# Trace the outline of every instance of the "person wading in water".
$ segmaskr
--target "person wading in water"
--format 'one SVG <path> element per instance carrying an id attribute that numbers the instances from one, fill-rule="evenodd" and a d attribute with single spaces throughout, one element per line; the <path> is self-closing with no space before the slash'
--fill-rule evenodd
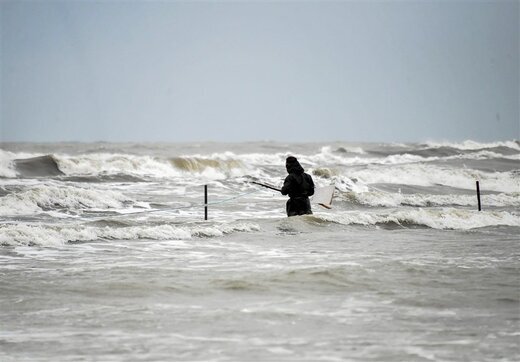
<path id="1" fill-rule="evenodd" d="M 287 216 L 294 216 L 308 214 L 312 214 L 312 212 L 309 197 L 314 194 L 314 183 L 312 178 L 309 174 L 305 173 L 303 168 L 295 157 L 289 156 L 286 160 L 286 168 L 289 175 L 285 179 L 284 184 L 281 190 L 282 195 L 289 195 L 289 200 L 287 201 L 286 208 Z"/>

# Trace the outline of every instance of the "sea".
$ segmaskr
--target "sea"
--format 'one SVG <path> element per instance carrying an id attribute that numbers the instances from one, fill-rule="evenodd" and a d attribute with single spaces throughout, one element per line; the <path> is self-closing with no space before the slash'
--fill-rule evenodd
<path id="1" fill-rule="evenodd" d="M 351 142 L 295 143 L 272 142 L 222 143 L 0 143 L 0 361 L 473 361 L 520 361 L 520 142 L 513 140 L 496 142 L 355 143 Z M 253 183 L 260 182 L 280 187 L 286 175 L 285 157 L 296 156 L 317 187 L 336 186 L 330 210 L 312 202 L 313 215 L 285 217 L 286 196 Z M 479 182 L 481 208 L 479 212 L 475 182 Z"/>

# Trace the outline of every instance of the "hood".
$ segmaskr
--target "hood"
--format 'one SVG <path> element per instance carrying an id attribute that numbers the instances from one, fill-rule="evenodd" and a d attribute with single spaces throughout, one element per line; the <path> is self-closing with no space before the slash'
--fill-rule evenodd
<path id="1" fill-rule="evenodd" d="M 286 169 L 288 173 L 302 174 L 304 171 L 304 170 L 296 158 L 292 156 L 288 156 L 286 160 Z"/>

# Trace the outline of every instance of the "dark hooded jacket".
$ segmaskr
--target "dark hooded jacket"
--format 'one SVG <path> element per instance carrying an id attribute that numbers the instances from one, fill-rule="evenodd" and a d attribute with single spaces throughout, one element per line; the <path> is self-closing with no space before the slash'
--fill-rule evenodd
<path id="1" fill-rule="evenodd" d="M 308 214 L 312 214 L 309 197 L 314 194 L 314 183 L 312 178 L 309 174 L 305 173 L 302 167 L 295 157 L 290 156 L 286 160 L 286 168 L 289 175 L 285 179 L 281 192 L 284 195 L 289 195 L 290 198 L 287 203 L 286 207 L 287 215 L 291 216 Z"/>

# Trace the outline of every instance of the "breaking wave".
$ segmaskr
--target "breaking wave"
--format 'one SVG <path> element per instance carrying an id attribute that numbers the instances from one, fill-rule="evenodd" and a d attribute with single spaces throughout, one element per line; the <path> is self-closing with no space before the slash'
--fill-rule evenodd
<path id="1" fill-rule="evenodd" d="M 50 155 L 45 155 L 36 157 L 20 159 L 15 159 L 14 162 L 16 173 L 19 177 L 23 177 L 27 178 L 34 177 L 40 177 L 57 176 L 65 174 L 59 169 L 58 164 L 54 156 Z"/>
<path id="2" fill-rule="evenodd" d="M 149 156 L 138 156 L 126 154 L 90 154 L 78 156 L 60 155 L 55 156 L 59 166 L 60 170 L 69 176 L 102 175 L 121 175 L 121 174 L 140 177 L 155 177 L 162 178 L 179 176 L 179 172 L 169 164 L 166 160 L 162 160 Z"/>
<path id="3" fill-rule="evenodd" d="M 460 150 L 473 150 L 490 149 L 503 147 L 508 148 L 515 150 L 520 151 L 520 142 L 516 140 L 498 142 L 482 143 L 470 140 L 467 140 L 459 143 L 443 142 L 427 142 L 426 146 L 430 148 L 445 148 L 447 147 Z"/>
<path id="4" fill-rule="evenodd" d="M 284 152 L 262 153 L 237 153 L 229 151 L 209 154 L 197 154 L 161 157 L 123 153 L 87 153 L 72 155 L 56 153 L 50 154 L 36 154 L 16 153 L 0 150 L 0 177 L 6 178 L 23 177 L 59 177 L 63 175 L 70 177 L 109 177 L 112 182 L 115 176 L 125 181 L 125 175 L 129 177 L 128 181 L 137 181 L 144 178 L 174 178 L 192 175 L 213 179 L 221 179 L 247 175 L 266 176 L 274 167 L 283 169 L 287 155 L 297 156 L 306 169 L 339 167 L 380 165 L 397 166 L 449 160 L 490 160 L 499 159 L 515 161 L 520 160 L 520 147 L 518 141 L 510 141 L 485 144 L 472 141 L 466 141 L 460 144 L 442 143 L 444 144 L 402 145 L 368 145 L 364 148 L 344 146 L 323 146 L 315 153 Z"/>
<path id="5" fill-rule="evenodd" d="M 387 207 L 408 206 L 427 207 L 450 206 L 474 206 L 478 203 L 475 195 L 455 195 L 411 194 L 391 193 L 375 190 L 359 193 L 353 192 L 344 192 L 339 194 L 339 198 L 357 204 L 375 207 Z M 483 205 L 493 207 L 520 207 L 520 193 L 515 193 L 509 194 L 501 193 L 499 194 L 487 194 L 481 196 Z"/>
<path id="6" fill-rule="evenodd" d="M 183 170 L 193 172 L 201 172 L 208 168 L 223 169 L 231 170 L 235 168 L 242 168 L 244 167 L 243 163 L 237 160 L 224 160 L 212 159 L 193 157 L 177 157 L 170 160 L 173 165 L 177 168 Z"/>
<path id="7" fill-rule="evenodd" d="M 514 171 L 500 172 L 493 172 L 493 173 L 463 168 L 447 168 L 434 165 L 416 164 L 406 164 L 404 165 L 394 165 L 390 167 L 377 167 L 377 169 L 370 168 L 359 170 L 349 171 L 348 176 L 357 179 L 366 184 L 388 183 L 399 184 L 427 186 L 431 186 L 440 185 L 464 189 L 475 189 L 475 180 L 481 180 L 481 190 L 511 193 L 520 191 L 520 178 Z"/>
<path id="8" fill-rule="evenodd" d="M 11 193 L 0 198 L 0 215 L 4 216 L 11 215 L 25 215 L 32 214 L 54 209 L 66 209 L 70 210 L 89 209 L 118 209 L 135 202 L 128 198 L 121 193 L 109 190 L 97 190 L 68 186 L 39 185 L 20 192 Z"/>
<path id="9" fill-rule="evenodd" d="M 80 225 L 68 226 L 35 225 L 23 224 L 0 224 L 0 245 L 12 246 L 21 245 L 58 246 L 70 242 L 85 242 L 101 240 L 135 240 L 139 239 L 162 240 L 186 240 L 195 237 L 217 237 L 235 232 L 250 232 L 259 230 L 259 226 L 251 223 L 237 223 L 235 224 L 224 224 L 207 227 L 195 226 L 174 226 L 170 224 L 117 227 L 101 227 Z"/>
<path id="10" fill-rule="evenodd" d="M 205 156 L 186 156 L 164 159 L 148 156 L 139 156 L 127 154 L 88 154 L 72 156 L 68 155 L 46 155 L 22 159 L 16 154 L 4 152 L 0 155 L 0 177 L 8 178 L 23 177 L 21 178 L 62 176 L 77 177 L 99 177 L 113 182 L 115 177 L 123 180 L 134 181 L 144 178 L 170 178 L 181 177 L 187 174 L 198 174 L 204 177 L 214 179 L 220 179 L 245 175 L 248 171 L 242 160 L 229 158 L 229 155 L 209 157 Z"/>
<path id="11" fill-rule="evenodd" d="M 220 179 L 230 177 L 235 177 L 247 175 L 245 163 L 235 158 L 227 158 L 192 156 L 183 156 L 181 157 L 177 157 L 170 159 L 170 163 L 177 169 L 189 173 L 200 174 L 213 179 Z"/>
<path id="12" fill-rule="evenodd" d="M 520 216 L 506 211 L 475 211 L 450 208 L 431 209 L 413 208 L 415 209 L 397 210 L 386 212 L 375 211 L 373 212 L 363 211 L 353 211 L 315 216 L 311 216 L 308 218 L 315 218 L 344 225 L 364 225 L 368 226 L 381 225 L 396 225 L 404 227 L 417 226 L 438 229 L 466 230 L 493 226 L 509 226 L 520 227 Z"/>
<path id="13" fill-rule="evenodd" d="M 14 163 L 15 155 L 13 153 L 6 151 L 0 149 L 0 178 L 14 178 L 17 176 Z"/>

